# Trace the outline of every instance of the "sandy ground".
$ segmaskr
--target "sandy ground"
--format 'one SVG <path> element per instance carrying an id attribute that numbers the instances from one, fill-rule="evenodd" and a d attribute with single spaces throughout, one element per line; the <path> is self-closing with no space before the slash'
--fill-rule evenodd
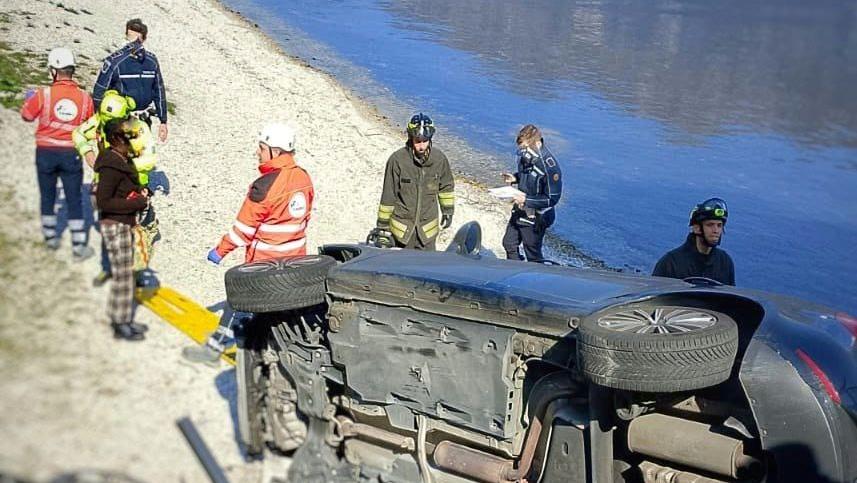
<path id="1" fill-rule="evenodd" d="M 211 0 L 104 1 L 98 0 L 0 2 L 0 10 L 9 21 L 1 25 L 0 38 L 15 48 L 44 55 L 53 46 L 68 45 L 80 56 L 79 78 L 91 87 L 102 58 L 124 42 L 124 21 L 141 16 L 151 29 L 147 47 L 158 55 L 166 81 L 168 97 L 176 106 L 168 141 L 159 148 L 161 179 L 167 188 L 155 197 L 163 234 L 153 265 L 161 282 L 187 294 L 206 307 L 223 301 L 223 272 L 243 260 L 243 254 L 231 254 L 220 268 L 206 264 L 205 254 L 231 224 L 249 184 L 256 176 L 255 133 L 267 121 L 291 121 L 299 128 L 298 161 L 312 175 L 318 195 L 308 233 L 311 246 L 362 239 L 374 223 L 386 157 L 404 141 L 400 127 L 391 126 L 331 78 L 285 55 L 258 31 Z M 16 112 L 0 108 L 0 161 L 6 173 L 0 180 L 0 281 L 3 287 L 0 297 L 0 472 L 41 481 L 82 469 L 110 471 L 145 481 L 207 481 L 203 472 L 175 426 L 176 418 L 190 416 L 233 481 L 259 481 L 269 469 L 260 462 L 245 462 L 235 436 L 234 370 L 223 365 L 218 369 L 182 363 L 180 350 L 189 340 L 142 307 L 137 318 L 152 327 L 145 343 L 122 343 L 113 340 L 103 314 L 106 289 L 90 289 L 89 280 L 98 270 L 95 258 L 78 265 L 69 261 L 68 233 L 59 253 L 47 252 L 40 243 L 32 126 L 21 122 Z M 442 235 L 439 246 L 445 246 L 454 228 L 469 220 L 480 220 L 487 245 L 499 253 L 506 208 L 490 200 L 482 190 L 458 180 L 455 225 Z M 98 246 L 98 234 L 93 231 L 91 245 Z"/>

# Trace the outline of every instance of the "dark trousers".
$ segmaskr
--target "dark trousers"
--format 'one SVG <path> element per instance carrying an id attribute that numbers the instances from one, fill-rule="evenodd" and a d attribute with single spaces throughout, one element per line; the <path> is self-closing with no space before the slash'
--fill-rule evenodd
<path id="1" fill-rule="evenodd" d="M 96 222 L 96 225 L 101 234 L 100 255 L 100 265 L 102 271 L 108 274 L 112 273 L 111 266 L 106 245 L 104 234 L 100 222 Z M 98 213 L 95 195 L 94 196 L 94 191 L 91 195 L 91 203 L 94 210 Z"/>
<path id="2" fill-rule="evenodd" d="M 83 177 L 82 162 L 73 148 L 52 148 L 36 147 L 36 164 L 40 197 L 40 210 L 42 217 L 42 225 L 43 233 L 46 239 L 54 238 L 60 234 L 56 232 L 57 219 L 56 221 L 55 205 L 57 198 L 57 181 L 61 179 L 67 206 L 67 216 L 72 237 L 73 244 L 77 245 L 86 244 L 86 233 L 84 229 L 82 186 Z"/>
<path id="3" fill-rule="evenodd" d="M 542 261 L 544 258 L 542 252 L 543 240 L 547 226 L 543 226 L 542 219 L 537 223 L 530 224 L 519 219 L 524 215 L 518 212 L 513 212 L 506 229 L 502 244 L 506 252 L 507 259 L 518 260 L 526 260 L 532 262 Z M 523 244 L 524 257 L 521 254 L 519 248 Z"/>
<path id="4" fill-rule="evenodd" d="M 436 251 L 436 237 L 431 239 L 429 242 L 424 244 L 415 232 L 407 244 L 402 243 L 394 237 L 395 246 L 401 248 L 413 249 L 427 251 Z"/>

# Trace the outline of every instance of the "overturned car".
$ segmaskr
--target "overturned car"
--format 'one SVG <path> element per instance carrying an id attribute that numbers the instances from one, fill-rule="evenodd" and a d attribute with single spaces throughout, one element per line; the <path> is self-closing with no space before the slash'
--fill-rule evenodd
<path id="1" fill-rule="evenodd" d="M 479 225 L 467 224 L 446 253 L 380 249 L 364 244 L 325 245 L 319 255 L 247 264 L 230 269 L 226 277 L 228 301 L 236 309 L 254 314 L 238 331 L 238 399 L 241 436 L 250 453 L 274 452 L 293 456 L 287 481 L 558 482 L 857 482 L 857 321 L 849 315 L 793 299 L 696 280 L 683 281 L 501 260 L 479 254 Z"/>

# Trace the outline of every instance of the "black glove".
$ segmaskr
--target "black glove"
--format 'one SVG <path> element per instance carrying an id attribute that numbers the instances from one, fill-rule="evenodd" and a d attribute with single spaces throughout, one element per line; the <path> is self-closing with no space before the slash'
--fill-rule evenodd
<path id="1" fill-rule="evenodd" d="M 380 248 L 390 248 L 394 246 L 392 233 L 383 228 L 377 227 L 372 229 L 367 237 L 366 242 L 368 244 Z"/>
<path id="2" fill-rule="evenodd" d="M 443 214 L 442 217 L 441 222 L 441 226 L 443 229 L 447 229 L 451 226 L 452 222 L 453 215 L 451 214 Z"/>

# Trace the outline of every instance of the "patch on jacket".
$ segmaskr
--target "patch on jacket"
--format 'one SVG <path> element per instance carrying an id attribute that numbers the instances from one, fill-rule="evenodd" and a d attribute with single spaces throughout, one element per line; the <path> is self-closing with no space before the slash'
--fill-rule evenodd
<path id="1" fill-rule="evenodd" d="M 288 205 L 289 213 L 293 218 L 301 218 L 306 215 L 307 209 L 307 202 L 306 197 L 303 192 L 299 191 L 292 195 Z"/>
<path id="2" fill-rule="evenodd" d="M 250 188 L 248 198 L 252 201 L 257 203 L 263 201 L 276 180 L 281 170 L 275 170 L 260 177 L 254 181 Z"/>
<path id="3" fill-rule="evenodd" d="M 547 157 L 545 160 L 545 164 L 549 167 L 554 167 L 556 166 L 556 162 L 554 158 L 552 157 Z"/>

